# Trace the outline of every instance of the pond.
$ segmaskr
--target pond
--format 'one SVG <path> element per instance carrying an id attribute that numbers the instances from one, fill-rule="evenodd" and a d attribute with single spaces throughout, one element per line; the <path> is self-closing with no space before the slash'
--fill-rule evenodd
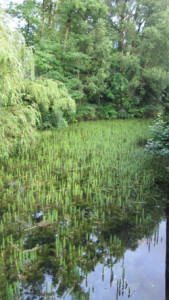
<path id="1" fill-rule="evenodd" d="M 165 267 L 166 245 L 166 222 L 165 218 L 166 196 L 155 183 L 162 161 L 152 161 L 152 157 L 144 151 L 145 140 L 150 136 L 149 127 L 150 121 L 142 120 L 117 120 L 113 121 L 100 121 L 75 124 L 66 129 L 42 133 L 36 148 L 19 157 L 9 159 L 0 165 L 0 265 L 0 299 L 24 299 L 28 300 L 39 299 L 120 299 L 150 300 L 165 300 Z"/>

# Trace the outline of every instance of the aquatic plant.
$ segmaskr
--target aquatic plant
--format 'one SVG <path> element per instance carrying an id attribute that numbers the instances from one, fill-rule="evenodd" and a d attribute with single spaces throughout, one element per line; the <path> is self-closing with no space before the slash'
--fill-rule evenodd
<path id="1" fill-rule="evenodd" d="M 114 120 L 74 124 L 65 130 L 61 129 L 54 132 L 45 132 L 41 135 L 39 146 L 33 151 L 27 151 L 23 155 L 4 161 L 0 168 L 0 197 L 1 201 L 0 220 L 0 251 L 1 269 L 0 282 L 3 288 L 0 292 L 1 299 L 7 295 L 9 299 L 18 295 L 25 298 L 29 285 L 29 293 L 39 293 L 47 298 L 56 294 L 63 298 L 70 294 L 76 299 L 90 299 L 90 294 L 94 289 L 83 288 L 83 283 L 87 281 L 88 275 L 98 263 L 102 264 L 102 279 L 104 280 L 105 268 L 110 268 L 110 283 L 113 289 L 113 258 L 120 259 L 128 247 L 137 247 L 137 240 L 150 235 L 154 227 L 160 220 L 159 211 L 163 212 L 164 207 L 161 195 L 157 189 L 155 182 L 157 168 L 152 167 L 150 156 L 144 152 L 144 148 L 138 146 L 139 139 L 147 139 L 150 134 L 148 130 L 149 121 L 133 120 L 124 121 Z M 129 293 L 129 288 L 125 275 L 124 267 L 117 283 L 117 295 L 124 293 Z M 51 285 L 45 276 L 52 274 Z"/>

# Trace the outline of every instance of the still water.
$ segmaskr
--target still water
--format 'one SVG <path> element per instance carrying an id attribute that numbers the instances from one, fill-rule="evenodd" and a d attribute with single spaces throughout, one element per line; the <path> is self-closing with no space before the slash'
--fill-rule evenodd
<path id="1" fill-rule="evenodd" d="M 135 251 L 127 250 L 124 255 L 124 258 L 122 259 L 113 266 L 113 270 L 115 275 L 112 287 L 110 287 L 110 270 L 107 268 L 105 268 L 104 275 L 104 281 L 102 281 L 102 266 L 98 265 L 93 273 L 90 274 L 88 278 L 89 286 L 92 288 L 94 285 L 94 294 L 91 293 L 91 299 L 96 299 L 100 300 L 107 299 L 121 299 L 125 300 L 131 298 L 134 300 L 165 300 L 165 264 L 166 242 L 166 224 L 164 220 L 159 227 L 159 231 L 158 236 L 153 235 L 151 239 L 143 239 L 138 242 L 139 246 Z M 129 286 L 131 291 L 129 297 L 128 291 L 124 291 L 124 295 L 117 296 L 117 279 L 121 276 L 123 268 L 125 268 L 125 279 Z"/>
<path id="2" fill-rule="evenodd" d="M 165 267 L 166 253 L 166 222 L 165 220 L 160 223 L 159 227 L 152 236 L 151 238 L 144 238 L 138 241 L 138 247 L 135 251 L 127 250 L 124 255 L 124 257 L 116 262 L 113 266 L 113 271 L 114 275 L 112 281 L 110 268 L 105 267 L 103 273 L 103 265 L 99 263 L 95 268 L 94 271 L 88 274 L 87 280 L 84 280 L 81 286 L 84 291 L 90 290 L 90 300 L 104 300 L 102 299 L 111 300 L 125 300 L 129 299 L 138 300 L 165 300 Z M 117 281 L 123 277 L 123 270 L 125 270 L 124 288 L 122 288 L 117 291 Z M 44 293 L 46 286 L 46 281 L 50 287 L 53 279 L 48 275 L 46 275 L 44 287 Z M 63 295 L 63 299 L 71 300 L 72 296 L 68 294 L 71 290 Z M 54 296 L 56 297 L 53 299 L 60 299 L 62 298 Z M 56 287 L 55 292 L 58 291 Z"/>

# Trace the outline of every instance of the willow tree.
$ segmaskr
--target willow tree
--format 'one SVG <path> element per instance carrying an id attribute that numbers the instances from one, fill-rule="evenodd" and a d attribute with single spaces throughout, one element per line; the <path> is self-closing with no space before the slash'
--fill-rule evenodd
<path id="1" fill-rule="evenodd" d="M 34 61 L 32 51 L 25 44 L 23 36 L 16 32 L 11 32 L 5 23 L 3 14 L 1 12 L 0 33 L 0 105 L 0 157 L 7 157 L 17 151 L 22 152 L 26 150 L 35 143 L 36 129 L 43 122 L 47 115 L 52 111 L 54 120 L 52 125 L 58 126 L 58 121 L 64 125 L 64 120 L 62 117 L 61 112 L 69 111 L 75 112 L 75 103 L 71 98 L 63 84 L 51 80 L 41 79 L 34 79 Z"/>
<path id="2" fill-rule="evenodd" d="M 33 78 L 34 72 L 33 57 L 30 49 L 26 48 L 22 35 L 16 32 L 12 33 L 4 22 L 5 18 L 2 12 L 0 18 L 0 22 L 0 76 L 0 130 L 0 156 L 4 156 L 6 157 L 12 153 L 15 153 L 16 149 L 20 151 L 28 148 L 30 142 L 34 141 L 35 135 L 34 129 L 39 119 L 39 115 L 37 109 L 32 106 L 24 106 L 22 100 L 22 91 L 24 84 L 25 78 Z"/>
<path id="3" fill-rule="evenodd" d="M 33 78 L 34 74 L 34 64 L 33 60 L 32 51 L 28 48 L 26 48 L 22 35 L 18 32 L 12 33 L 6 25 L 5 23 L 3 14 L 1 14 L 0 25 L 0 45 L 1 43 L 0 52 L 0 105 L 6 106 L 13 105 L 20 103 L 21 99 L 21 93 L 23 81 L 25 77 Z"/>
<path id="4" fill-rule="evenodd" d="M 102 0 L 84 0 L 71 0 L 73 1 L 64 0 L 56 1 L 44 0 L 39 3 L 40 7 L 36 22 L 33 17 L 29 19 L 29 26 L 31 23 L 32 32 L 34 35 L 34 44 L 36 67 L 36 72 L 37 76 L 44 76 L 52 79 L 61 81 L 65 83 L 70 93 L 75 100 L 80 100 L 86 96 L 86 84 L 89 80 L 89 70 L 87 70 L 92 53 L 85 53 L 89 38 L 94 38 L 94 33 L 90 34 L 101 20 L 105 20 L 107 16 L 107 8 Z M 17 15 L 24 20 L 24 24 L 21 28 L 26 38 L 27 38 L 27 31 L 28 21 L 25 15 L 26 9 L 31 0 L 25 0 L 22 5 L 12 5 L 10 12 L 13 16 Z M 108 71 L 103 70 L 104 66 L 101 62 L 102 66 L 102 74 Z M 32 1 L 37 8 L 38 1 Z M 91 78 L 97 86 L 96 79 Z M 105 38 L 106 44 L 110 42 Z M 37 25 L 38 19 L 39 21 L 39 25 Z M 87 90 L 91 90 L 89 86 Z M 98 85 L 103 83 L 99 82 Z"/>

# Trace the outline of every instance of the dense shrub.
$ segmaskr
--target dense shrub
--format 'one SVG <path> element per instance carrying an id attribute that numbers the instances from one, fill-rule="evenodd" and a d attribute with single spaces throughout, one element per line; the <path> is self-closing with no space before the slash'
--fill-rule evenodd
<path id="1" fill-rule="evenodd" d="M 146 150 L 151 153 L 162 156 L 169 156 L 169 125 L 162 119 L 161 114 L 158 114 L 157 118 L 154 122 L 154 123 L 151 127 L 151 129 L 153 133 L 153 138 L 148 140 L 146 147 Z"/>
<path id="2" fill-rule="evenodd" d="M 77 106 L 77 110 L 76 115 L 77 120 L 92 120 L 97 118 L 97 110 L 98 106 L 94 104 L 90 104 L 86 103 L 88 104 L 81 104 L 83 105 L 78 104 Z"/>
<path id="3" fill-rule="evenodd" d="M 104 119 L 116 119 L 117 117 L 117 113 L 115 109 L 113 104 L 110 103 L 105 105 L 100 106 L 98 110 L 98 114 L 99 118 Z"/>
<path id="4" fill-rule="evenodd" d="M 69 112 L 70 115 L 75 113 L 76 109 L 74 100 L 70 96 L 64 84 L 58 81 L 52 81 L 54 80 L 40 78 L 34 81 L 27 80 L 24 89 L 23 97 L 24 101 L 30 104 L 36 103 L 41 114 L 41 119 L 40 128 L 46 128 L 63 127 L 67 126 L 67 122 L 64 118 L 63 113 Z"/>
<path id="5" fill-rule="evenodd" d="M 76 115 L 72 115 L 67 119 L 71 121 L 69 122 L 73 122 L 77 119 L 78 120 L 88 120 L 103 119 L 107 120 L 120 119 L 126 119 L 139 118 L 144 116 L 144 112 L 145 112 L 144 108 L 132 108 L 124 109 L 125 108 L 118 109 L 117 105 L 113 103 L 101 104 L 103 105 L 90 104 L 86 103 L 88 104 L 77 105 L 77 111 Z"/>

